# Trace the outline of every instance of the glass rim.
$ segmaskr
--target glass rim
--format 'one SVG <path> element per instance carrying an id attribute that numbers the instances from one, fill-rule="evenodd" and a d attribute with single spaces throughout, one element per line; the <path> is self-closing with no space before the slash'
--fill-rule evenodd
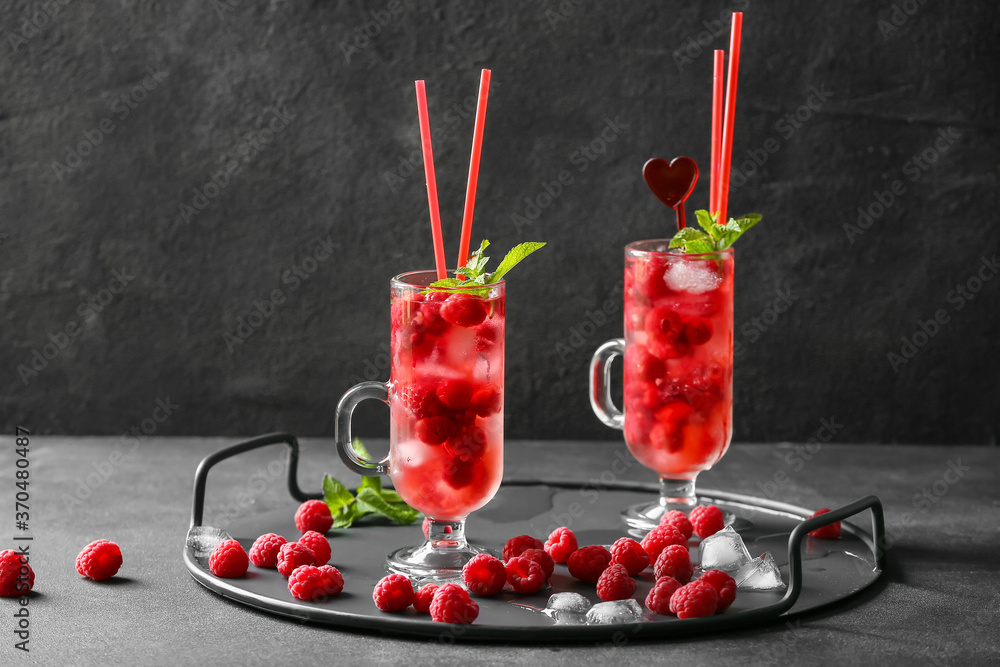
<path id="1" fill-rule="evenodd" d="M 392 287 L 401 287 L 419 289 L 426 289 L 437 278 L 437 272 L 433 269 L 427 269 L 423 270 L 417 270 L 401 273 L 393 277 L 390 282 Z M 458 293 L 462 292 L 466 292 L 473 289 L 490 289 L 500 287 L 505 287 L 505 279 L 501 278 L 499 281 L 476 287 L 435 287 L 434 290 L 443 291 L 449 291 Z M 419 276 L 432 277 L 432 280 L 427 280 L 426 284 L 412 281 L 415 276 Z M 447 270 L 448 277 L 456 277 L 456 272 L 453 270 Z"/>
<path id="2" fill-rule="evenodd" d="M 723 258 L 734 255 L 734 248 L 731 246 L 723 250 L 715 250 L 705 253 L 688 253 L 677 251 L 674 249 L 663 251 L 640 248 L 639 246 L 643 244 L 663 243 L 669 245 L 671 239 L 666 238 L 633 241 L 625 246 L 626 253 L 632 253 L 636 255 L 641 255 L 665 257 L 673 257 L 697 259 L 719 259 L 721 255 Z"/>

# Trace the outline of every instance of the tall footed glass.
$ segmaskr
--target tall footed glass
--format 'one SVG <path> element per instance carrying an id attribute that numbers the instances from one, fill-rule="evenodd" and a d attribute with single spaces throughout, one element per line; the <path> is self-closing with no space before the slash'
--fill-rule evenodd
<path id="1" fill-rule="evenodd" d="M 591 362 L 590 399 L 595 413 L 606 425 L 623 430 L 627 447 L 639 462 L 660 476 L 660 498 L 630 507 L 623 512 L 624 520 L 635 529 L 647 530 L 656 526 L 665 512 L 676 508 L 688 513 L 697 503 L 696 480 L 699 473 L 714 466 L 726 452 L 732 439 L 733 314 L 734 266 L 732 249 L 704 254 L 687 254 L 669 250 L 669 239 L 632 242 L 625 251 L 624 339 L 609 340 L 596 351 Z M 610 388 L 612 359 L 624 354 L 624 410 L 619 410 L 612 402 Z"/>
<path id="2" fill-rule="evenodd" d="M 428 518 L 429 539 L 421 545 L 397 550 L 387 556 L 387 570 L 419 579 L 442 581 L 458 578 L 465 563 L 483 549 L 468 544 L 465 535 L 466 516 L 487 504 L 498 490 L 503 474 L 503 424 L 505 285 L 502 280 L 474 293 L 456 289 L 424 292 L 437 277 L 431 270 L 399 275 L 391 281 L 391 355 L 390 382 L 362 382 L 346 392 L 337 409 L 337 446 L 345 465 L 363 475 L 388 474 L 401 498 Z M 376 397 L 390 406 L 390 450 L 387 457 L 379 462 L 359 460 L 351 445 L 350 415 L 359 401 Z"/>

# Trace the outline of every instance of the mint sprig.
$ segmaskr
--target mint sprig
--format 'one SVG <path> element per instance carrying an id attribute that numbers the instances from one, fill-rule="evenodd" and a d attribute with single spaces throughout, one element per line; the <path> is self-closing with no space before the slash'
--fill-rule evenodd
<path id="1" fill-rule="evenodd" d="M 396 491 L 382 488 L 380 477 L 363 477 L 355 495 L 341 482 L 329 475 L 324 475 L 322 486 L 324 494 L 324 500 L 330 509 L 334 519 L 333 528 L 349 528 L 356 520 L 371 514 L 382 516 L 402 525 L 413 523 L 419 517 L 419 512 L 405 503 Z M 358 456 L 364 459 L 372 459 L 360 439 L 355 438 L 351 445 Z"/>
<path id="2" fill-rule="evenodd" d="M 467 289 L 475 293 L 482 293 L 486 291 L 484 288 L 499 281 L 515 266 L 528 256 L 546 245 L 544 242 L 527 242 L 519 244 L 509 251 L 495 271 L 491 273 L 486 271 L 486 265 L 490 258 L 484 254 L 489 245 L 489 240 L 483 240 L 480 247 L 470 255 L 465 266 L 457 268 L 456 272 L 457 277 L 439 280 L 431 283 L 430 288 L 454 288 Z"/>
<path id="3" fill-rule="evenodd" d="M 726 225 L 717 224 L 716 216 L 704 210 L 697 210 L 696 217 L 702 231 L 689 227 L 679 230 L 673 237 L 670 243 L 669 248 L 680 248 L 683 252 L 691 254 L 700 254 L 723 251 L 729 248 L 746 232 L 753 227 L 762 219 L 762 215 L 754 213 L 744 215 L 739 218 L 730 218 Z"/>

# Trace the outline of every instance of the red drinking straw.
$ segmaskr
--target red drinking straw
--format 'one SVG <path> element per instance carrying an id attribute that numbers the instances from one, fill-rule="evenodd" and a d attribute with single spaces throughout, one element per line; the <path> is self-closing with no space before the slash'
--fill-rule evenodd
<path id="1" fill-rule="evenodd" d="M 488 97 L 491 73 L 490 69 L 483 69 L 481 77 L 469 174 L 460 244 L 457 267 L 465 266 L 468 260 L 468 251 L 471 238 L 475 201 L 477 186 Z"/>
<path id="2" fill-rule="evenodd" d="M 439 280 L 447 278 L 445 257 L 433 159 L 431 136 L 425 88 L 425 83 L 422 79 L 415 82 L 422 150 L 426 181 L 434 248 L 437 277 Z"/>
<path id="3" fill-rule="evenodd" d="M 721 146 L 724 100 L 723 95 L 725 54 L 724 50 L 714 50 L 714 57 L 711 140 L 710 198 L 709 207 L 710 213 L 719 213 L 719 204 Z"/>
<path id="4" fill-rule="evenodd" d="M 719 222 L 725 225 L 727 220 L 726 216 L 727 212 L 731 162 L 734 120 L 735 112 L 743 14 L 735 11 L 732 16 L 732 22 L 726 97 L 725 104 L 726 109 L 724 121 L 723 138 L 720 172 L 721 176 L 719 186 Z"/>

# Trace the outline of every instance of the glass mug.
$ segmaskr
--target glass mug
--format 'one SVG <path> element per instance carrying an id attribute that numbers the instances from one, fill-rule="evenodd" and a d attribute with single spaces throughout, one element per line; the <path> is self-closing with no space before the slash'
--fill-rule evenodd
<path id="1" fill-rule="evenodd" d="M 388 475 L 403 500 L 428 518 L 428 540 L 422 545 L 400 549 L 387 556 L 388 570 L 423 579 L 445 580 L 459 577 L 466 561 L 486 550 L 469 545 L 464 534 L 466 516 L 487 504 L 497 492 L 503 475 L 503 424 L 505 284 L 502 280 L 474 292 L 453 288 L 426 288 L 437 279 L 434 271 L 418 271 L 397 275 L 391 282 L 390 382 L 363 382 L 346 391 L 337 408 L 337 446 L 343 462 L 352 470 L 366 476 Z M 377 398 L 390 406 L 390 448 L 388 456 L 379 461 L 361 460 L 352 448 L 351 419 L 356 404 L 368 398 Z"/>
<path id="2" fill-rule="evenodd" d="M 716 464 L 728 449 L 732 436 L 732 406 L 734 257 L 732 249 L 704 254 L 687 254 L 669 250 L 669 240 L 649 240 L 630 243 L 625 250 L 624 338 L 607 341 L 593 354 L 590 370 L 590 400 L 594 412 L 605 425 L 622 430 L 629 450 L 642 465 L 658 473 L 660 480 L 660 499 L 632 506 L 622 512 L 627 525 L 644 531 L 655 527 L 665 512 L 676 508 L 688 513 L 697 503 L 695 483 L 698 474 Z M 614 406 L 610 393 L 611 361 L 624 354 L 624 411 Z"/>

